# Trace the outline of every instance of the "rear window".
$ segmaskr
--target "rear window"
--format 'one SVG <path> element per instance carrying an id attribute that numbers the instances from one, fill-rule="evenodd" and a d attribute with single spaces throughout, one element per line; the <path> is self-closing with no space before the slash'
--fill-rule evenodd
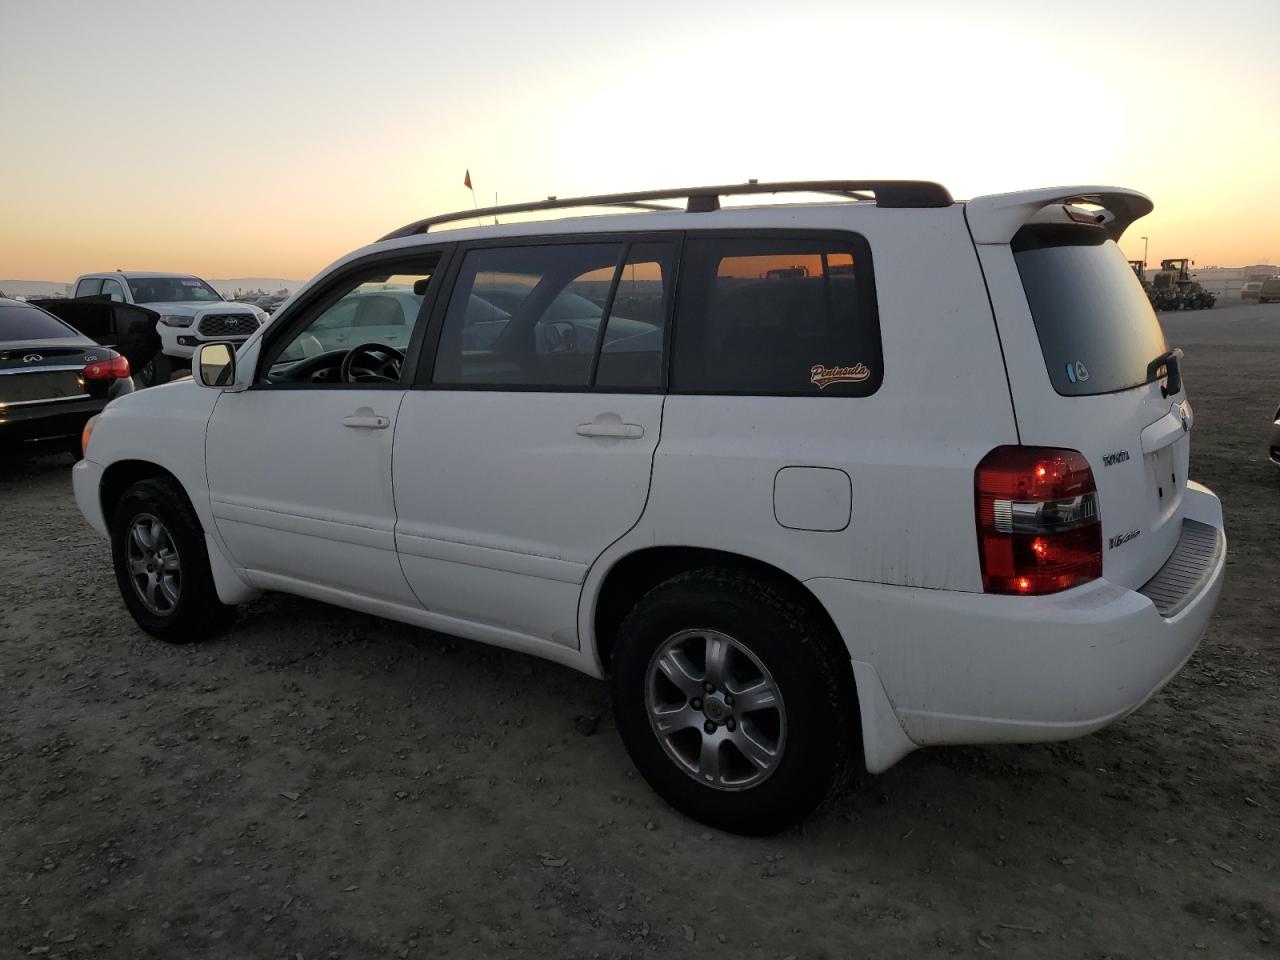
<path id="1" fill-rule="evenodd" d="M 881 344 L 869 250 L 862 237 L 852 234 L 836 239 L 782 234 L 753 236 L 693 236 L 688 241 L 683 268 L 674 342 L 673 391 L 681 393 L 741 394 L 783 396 L 866 396 L 876 391 L 883 377 Z"/>
<path id="2" fill-rule="evenodd" d="M 78 337 L 78 333 L 48 313 L 31 306 L 0 305 L 0 342 L 9 341 L 40 340 L 58 339 Z"/>
<path id="3" fill-rule="evenodd" d="M 1057 393 L 1068 396 L 1094 395 L 1130 389 L 1149 382 L 1149 363 L 1168 350 L 1164 333 L 1146 295 L 1120 249 L 1101 229 L 1084 226 L 1038 225 L 1021 229 L 1011 244 L 1032 315 L 1049 377 Z"/>

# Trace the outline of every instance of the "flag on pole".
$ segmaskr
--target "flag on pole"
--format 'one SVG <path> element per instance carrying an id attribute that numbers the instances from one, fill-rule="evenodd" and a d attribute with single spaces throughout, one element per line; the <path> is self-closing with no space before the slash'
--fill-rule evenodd
<path id="1" fill-rule="evenodd" d="M 473 190 L 473 188 L 470 176 L 469 169 L 467 169 L 465 173 L 464 182 L 464 186 L 468 189 Z"/>

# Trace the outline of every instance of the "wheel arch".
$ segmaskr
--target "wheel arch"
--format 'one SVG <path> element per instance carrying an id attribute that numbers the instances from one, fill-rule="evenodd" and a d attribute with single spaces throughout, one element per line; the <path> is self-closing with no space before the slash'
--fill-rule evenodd
<path id="1" fill-rule="evenodd" d="M 607 678 L 618 628 L 630 607 L 657 584 L 690 570 L 709 567 L 738 570 L 761 580 L 810 611 L 824 626 L 833 646 L 834 661 L 840 665 L 839 683 L 850 721 L 859 727 L 855 750 L 864 767 L 871 773 L 881 773 L 918 747 L 905 734 L 872 663 L 854 659 L 848 643 L 823 602 L 804 582 L 776 566 L 745 555 L 709 548 L 682 546 L 648 546 L 615 558 L 600 578 L 588 617 L 584 621 L 584 657 L 595 675 Z"/>
<path id="2" fill-rule="evenodd" d="M 229 605 L 239 604 L 256 596 L 258 591 L 245 582 L 235 567 L 219 537 L 212 533 L 212 524 L 203 516 L 187 485 L 175 473 L 152 461 L 137 459 L 124 459 L 113 463 L 105 469 L 99 485 L 99 496 L 105 522 L 110 530 L 115 511 L 122 497 L 135 483 L 150 479 L 165 479 L 173 482 L 186 498 L 203 532 L 211 571 L 218 596 L 222 603 Z"/>
<path id="3" fill-rule="evenodd" d="M 590 653 L 602 675 L 607 675 L 618 628 L 626 614 L 643 595 L 663 581 L 694 569 L 713 568 L 737 570 L 768 583 L 808 609 L 823 622 L 832 637 L 841 642 L 841 663 L 851 663 L 839 629 L 818 597 L 796 577 L 769 563 L 737 553 L 708 548 L 685 546 L 651 546 L 639 549 L 614 560 L 600 582 L 595 594 L 591 617 Z M 850 665 L 849 680 L 853 676 Z"/>
<path id="4" fill-rule="evenodd" d="M 153 462 L 139 459 L 127 459 L 114 462 L 105 468 L 99 486 L 99 499 L 105 521 L 109 528 L 118 505 L 125 492 L 136 483 L 148 479 L 161 478 L 172 480 L 186 495 L 190 502 L 190 496 L 181 480 L 169 470 Z"/>

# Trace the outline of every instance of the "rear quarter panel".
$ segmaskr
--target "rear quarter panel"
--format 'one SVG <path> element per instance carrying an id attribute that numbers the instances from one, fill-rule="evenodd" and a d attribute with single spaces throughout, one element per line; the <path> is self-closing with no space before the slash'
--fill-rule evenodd
<path id="1" fill-rule="evenodd" d="M 886 210 L 870 207 L 811 211 L 803 221 L 760 225 L 861 232 L 872 249 L 884 359 L 884 378 L 879 390 L 869 397 L 806 396 L 778 398 L 670 395 L 666 404 L 648 506 L 638 526 L 605 554 L 587 582 L 588 597 L 613 561 L 648 545 L 687 545 L 731 551 L 771 563 L 799 579 L 828 577 L 949 590 L 981 591 L 973 507 L 973 470 L 993 446 L 1018 442 L 996 330 L 976 256 L 959 206 L 929 210 Z M 848 525 L 839 530 L 813 531 L 788 529 L 775 517 L 774 492 L 778 471 L 795 466 L 831 468 L 848 474 L 852 500 Z"/>

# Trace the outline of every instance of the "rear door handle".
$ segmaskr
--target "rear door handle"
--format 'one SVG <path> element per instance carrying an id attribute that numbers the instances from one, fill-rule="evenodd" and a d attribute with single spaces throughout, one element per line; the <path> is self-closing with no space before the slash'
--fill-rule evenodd
<path id="1" fill-rule="evenodd" d="M 345 417 L 342 421 L 342 426 L 361 429 L 386 429 L 390 424 L 389 418 L 378 415 L 365 415 L 357 414 Z"/>
<path id="2" fill-rule="evenodd" d="M 606 421 L 596 421 L 577 425 L 577 434 L 584 437 L 599 438 L 640 439 L 645 435 L 643 425 L 630 423 Z"/>

